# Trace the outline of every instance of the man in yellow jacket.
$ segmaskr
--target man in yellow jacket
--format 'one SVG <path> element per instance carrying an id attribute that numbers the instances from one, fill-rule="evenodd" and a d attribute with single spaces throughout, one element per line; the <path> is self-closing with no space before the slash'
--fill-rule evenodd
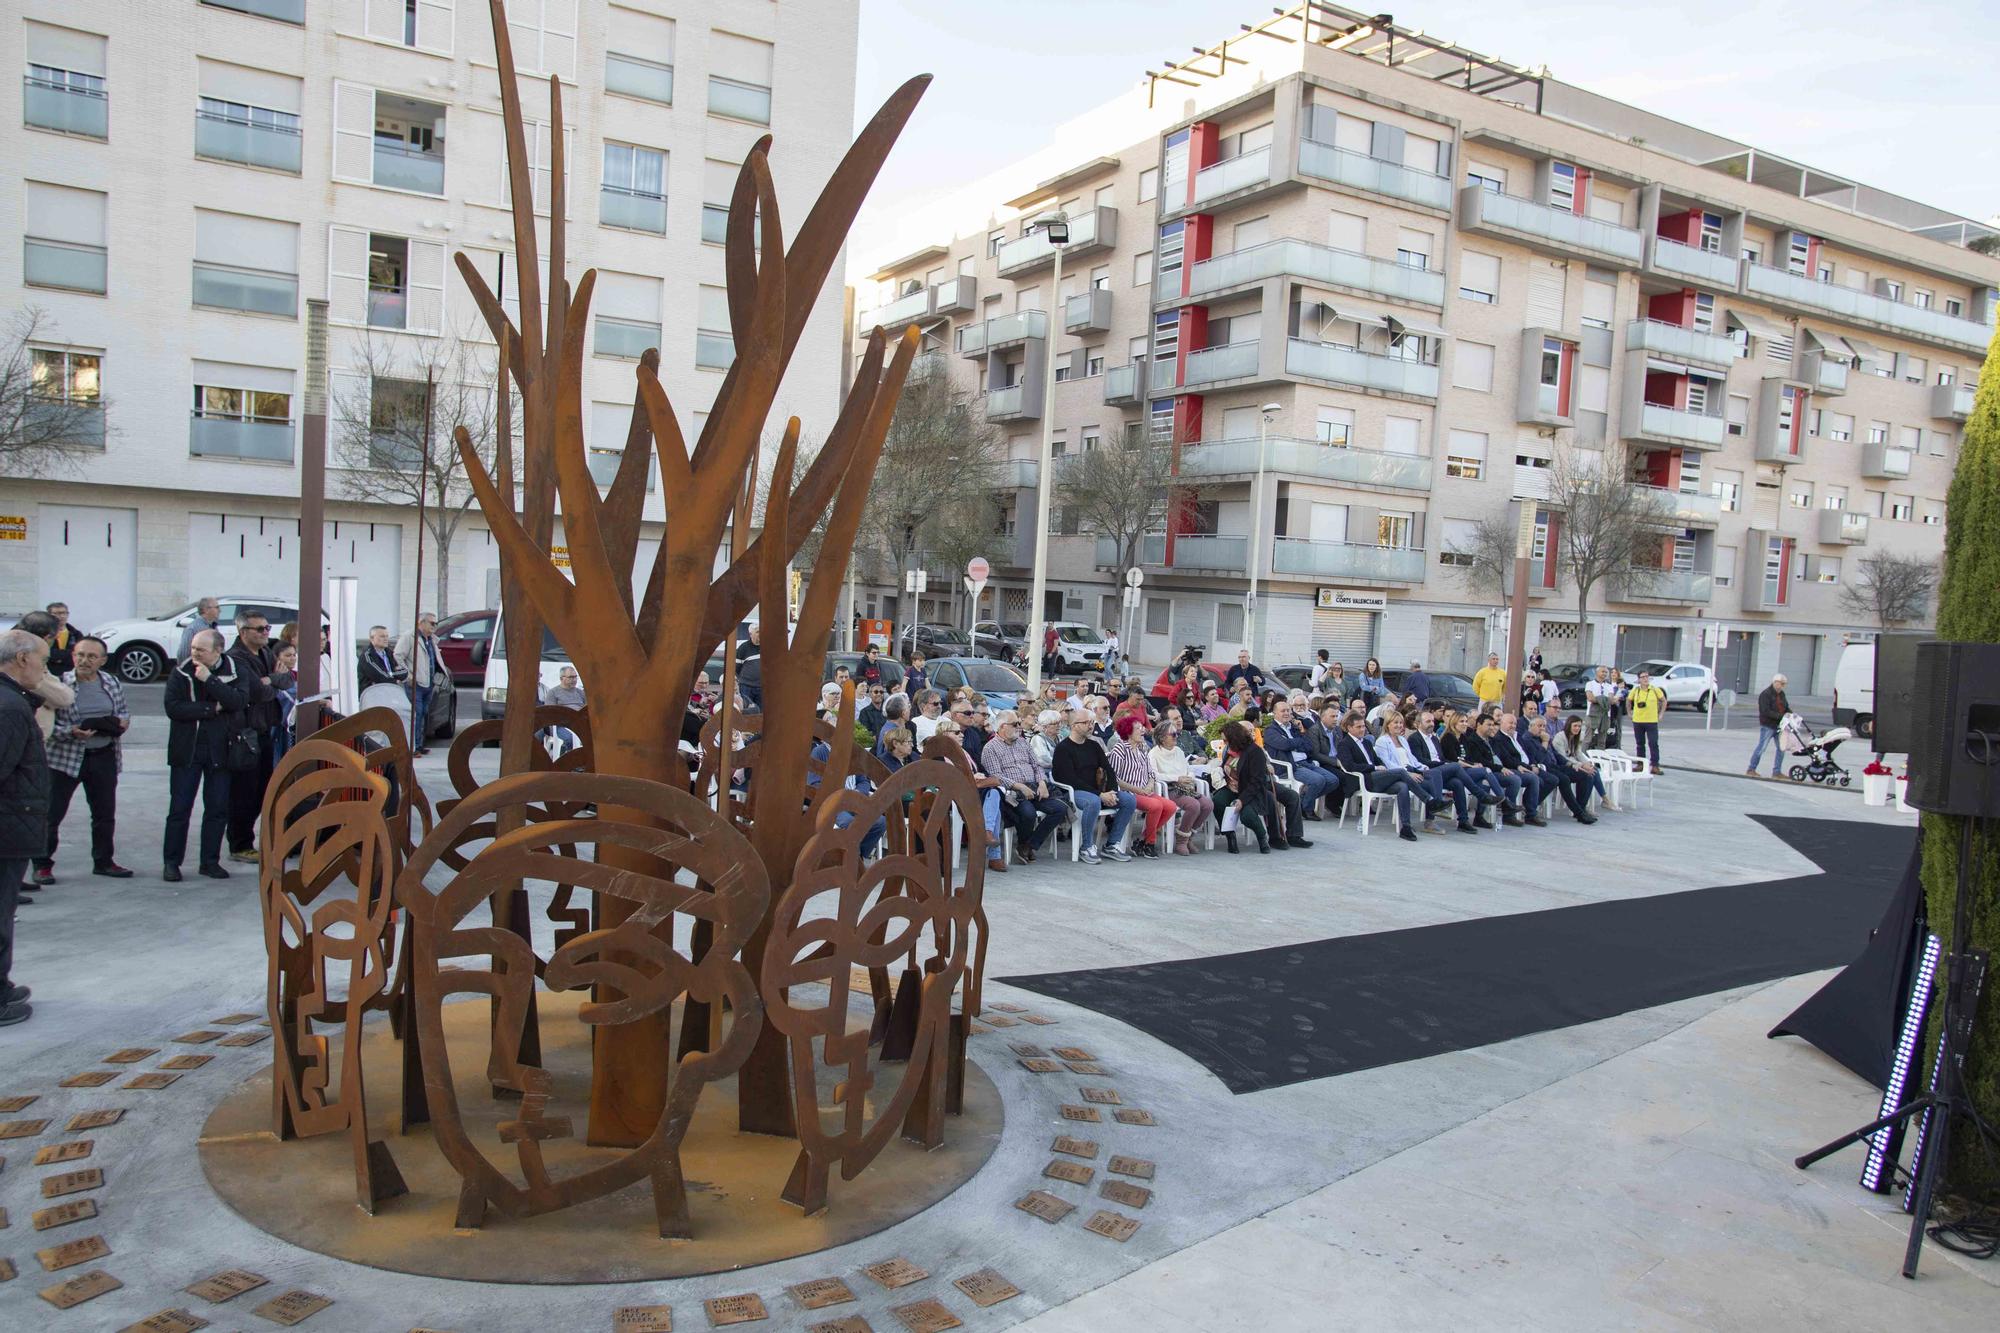
<path id="1" fill-rule="evenodd" d="M 1658 726 L 1667 704 L 1667 693 L 1660 687 L 1651 683 L 1649 672 L 1642 669 L 1638 673 L 1637 685 L 1627 696 L 1635 737 L 1636 756 L 1645 762 L 1650 747 L 1650 771 L 1654 774 L 1661 773 Z"/>
<path id="2" fill-rule="evenodd" d="M 1484 712 L 1484 705 L 1501 703 L 1505 691 L 1506 673 L 1500 666 L 1500 656 L 1496 653 L 1489 653 L 1486 666 L 1475 673 L 1473 679 L 1473 687 Z"/>

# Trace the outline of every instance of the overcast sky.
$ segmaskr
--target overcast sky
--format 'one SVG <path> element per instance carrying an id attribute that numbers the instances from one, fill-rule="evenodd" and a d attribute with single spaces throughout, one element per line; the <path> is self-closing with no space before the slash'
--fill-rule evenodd
<path id="1" fill-rule="evenodd" d="M 1558 78 L 1714 132 L 1983 221 L 2000 211 L 2000 31 L 1978 17 L 1981 3 L 1868 0 L 1618 0 L 1614 3 L 1495 4 L 1490 0 L 1426 0 L 1391 8 L 1405 26 L 1523 66 L 1545 65 Z M 1271 11 L 1267 0 L 861 0 L 858 116 L 864 119 L 903 78 L 924 71 L 937 77 L 884 169 L 856 231 L 866 237 L 872 220 L 993 170 L 1048 144 L 1054 127 L 1129 87 L 1163 60 L 1189 55 Z"/>

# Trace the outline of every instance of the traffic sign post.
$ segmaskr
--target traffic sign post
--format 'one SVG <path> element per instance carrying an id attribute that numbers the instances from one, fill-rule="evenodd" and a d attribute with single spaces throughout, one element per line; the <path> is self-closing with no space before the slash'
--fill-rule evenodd
<path id="1" fill-rule="evenodd" d="M 1715 713 L 1722 702 L 1719 684 L 1719 653 L 1728 646 L 1729 630 L 1726 625 L 1707 624 L 1702 627 L 1702 646 L 1710 652 L 1711 681 L 1714 685 L 1705 715 L 1704 730 L 1712 730 Z M 1731 703 L 1735 694 L 1731 691 Z"/>

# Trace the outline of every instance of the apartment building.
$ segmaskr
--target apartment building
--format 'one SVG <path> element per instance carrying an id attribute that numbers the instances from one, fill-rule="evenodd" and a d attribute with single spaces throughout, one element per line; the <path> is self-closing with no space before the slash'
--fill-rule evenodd
<path id="1" fill-rule="evenodd" d="M 1937 553 L 1944 496 L 1994 316 L 2000 262 L 1967 246 L 1991 229 L 1334 5 L 1290 7 L 1076 120 L 1053 149 L 960 197 L 950 237 L 877 268 L 856 330 L 912 322 L 1009 442 L 1008 487 L 996 497 L 994 615 L 1027 618 L 1046 375 L 1055 377 L 1051 451 L 1056 460 L 1133 434 L 1171 447 L 1180 493 L 1140 551 L 1141 605 L 1122 621 L 1117 551 L 1058 504 L 1051 523 L 1048 616 L 1128 626 L 1127 648 L 1154 664 L 1191 642 L 1224 659 L 1245 645 L 1266 665 L 1334 656 L 1469 670 L 1505 632 L 1493 592 L 1465 574 L 1473 525 L 1534 511 L 1529 638 L 1552 663 L 1695 655 L 1704 620 L 1731 628 L 1722 682 L 1742 690 L 1782 666 L 1800 694 L 1830 687 L 1832 657 L 1855 624 L 1838 599 L 1868 552 Z M 1548 499 L 1558 453 L 1630 469 L 1661 492 L 1658 561 L 1592 595 L 1590 643 L 1577 642 L 1575 594 L 1555 558 L 1564 516 Z M 1057 209 L 1069 220 L 1060 286 L 1040 216 Z M 894 613 L 895 593 L 879 588 L 863 614 Z M 1251 570 L 1259 583 L 1254 622 L 1245 624 Z"/>
<path id="2" fill-rule="evenodd" d="M 354 499 L 351 477 L 398 464 L 395 448 L 370 433 L 395 404 L 422 397 L 425 361 L 491 369 L 494 347 L 452 260 L 463 252 L 519 316 L 497 68 L 486 0 L 21 0 L 0 35 L 22 75 L 21 101 L 0 133 L 8 163 L 0 196 L 22 239 L 0 257 L 0 288 L 43 315 L 33 368 L 49 394 L 97 402 L 99 425 L 68 471 L 43 480 L 6 479 L 0 509 L 0 608 L 67 600 L 80 622 L 164 611 L 205 592 L 276 593 L 295 590 L 306 301 L 329 302 L 328 573 L 360 576 L 362 622 L 403 623 L 432 600 L 438 553 L 426 537 L 424 594 L 417 596 L 415 507 Z M 571 278 L 598 269 L 585 378 L 585 430 L 593 467 L 608 484 L 627 434 L 638 355 L 657 345 L 663 381 L 692 440 L 733 356 L 724 289 L 725 212 L 738 165 L 760 135 L 775 135 L 772 163 L 787 227 L 796 229 L 850 140 L 856 34 L 854 7 L 783 0 L 508 0 L 511 46 L 521 74 L 539 209 L 550 206 L 550 75 L 562 82 Z M 838 410 L 845 318 L 836 277 L 809 322 L 776 409 L 824 426 Z M 498 555 L 474 506 L 449 553 L 454 609 L 493 604 Z"/>

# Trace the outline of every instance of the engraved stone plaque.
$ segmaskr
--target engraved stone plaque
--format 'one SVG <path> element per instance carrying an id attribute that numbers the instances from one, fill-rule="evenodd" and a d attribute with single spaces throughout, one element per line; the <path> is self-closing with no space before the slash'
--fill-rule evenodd
<path id="1" fill-rule="evenodd" d="M 614 1333 L 672 1333 L 672 1310 L 670 1305 L 622 1306 L 613 1312 L 612 1327 Z"/>
<path id="2" fill-rule="evenodd" d="M 175 1056 L 162 1062 L 158 1067 L 167 1070 L 190 1070 L 199 1068 L 210 1062 L 214 1057 L 208 1054 L 187 1053 Z"/>
<path id="3" fill-rule="evenodd" d="M 964 1326 L 940 1301 L 932 1298 L 897 1307 L 892 1307 L 890 1313 L 911 1333 L 941 1333 Z"/>
<path id="4" fill-rule="evenodd" d="M 304 1289 L 293 1289 L 274 1297 L 255 1307 L 252 1313 L 285 1326 L 295 1326 L 334 1304 L 332 1300 Z"/>
<path id="5" fill-rule="evenodd" d="M 1027 1007 L 1016 1003 L 996 1001 L 990 1004 L 988 1008 L 1006 1013 L 1018 1014 L 1027 1012 Z"/>
<path id="6" fill-rule="evenodd" d="M 768 1319 L 768 1314 L 761 1297 L 754 1293 L 748 1293 L 705 1300 L 704 1305 L 711 1327 L 719 1327 Z"/>
<path id="7" fill-rule="evenodd" d="M 1070 1183 L 1087 1184 L 1095 1177 L 1095 1169 L 1078 1163 L 1059 1159 L 1051 1161 L 1045 1166 L 1043 1176 Z"/>
<path id="8" fill-rule="evenodd" d="M 873 1326 L 863 1317 L 856 1314 L 838 1319 L 808 1325 L 808 1333 L 874 1333 Z"/>
<path id="9" fill-rule="evenodd" d="M 61 1080 L 57 1086 L 67 1088 L 77 1088 L 100 1087 L 112 1081 L 117 1075 L 115 1071 L 100 1071 L 80 1073 Z"/>
<path id="10" fill-rule="evenodd" d="M 986 1033 L 992 1031 L 990 1027 L 975 1020 L 968 1020 L 967 1024 L 969 1033 L 976 1034 Z M 813 1326 L 816 1327 L 831 1327 L 842 1321 L 835 1321 L 828 1324 Z"/>
<path id="11" fill-rule="evenodd" d="M 1063 1060 L 1090 1061 L 1098 1058 L 1083 1048 L 1072 1046 L 1056 1047 L 1052 1053 Z"/>
<path id="12" fill-rule="evenodd" d="M 1020 1289 L 994 1269 L 989 1267 L 955 1280 L 952 1284 L 982 1308 L 998 1304 L 1020 1294 Z"/>
<path id="13" fill-rule="evenodd" d="M 191 1285 L 184 1290 L 210 1303 L 220 1304 L 267 1284 L 268 1278 L 245 1270 L 224 1270 Z"/>
<path id="14" fill-rule="evenodd" d="M 38 1095 L 34 1094 L 26 1095 L 11 1095 L 0 1099 L 0 1113 L 17 1113 L 26 1109 L 38 1099 Z M 10 1137 L 1 1134 L 0 1137 Z"/>
<path id="15" fill-rule="evenodd" d="M 218 1026 L 237 1026 L 257 1020 L 261 1015 L 251 1012 L 235 1012 L 211 1021 Z"/>
<path id="16" fill-rule="evenodd" d="M 1042 1074 L 1060 1072 L 1062 1068 L 1061 1063 L 1052 1059 L 1040 1058 L 1023 1058 L 1018 1061 L 1022 1066 L 1031 1072 Z"/>
<path id="17" fill-rule="evenodd" d="M 1138 1126 L 1154 1126 L 1157 1122 L 1149 1111 L 1138 1108 L 1123 1108 L 1114 1112 L 1115 1119 L 1120 1123 Z"/>
<path id="18" fill-rule="evenodd" d="M 174 1043 L 187 1044 L 202 1044 L 216 1040 L 228 1034 L 221 1031 L 210 1029 L 199 1029 L 178 1036 L 171 1039 Z"/>
<path id="19" fill-rule="evenodd" d="M 259 1029 L 238 1032 L 223 1038 L 218 1042 L 218 1046 L 235 1048 L 255 1046 L 268 1039 L 270 1035 L 268 1031 Z"/>
<path id="20" fill-rule="evenodd" d="M 1069 1121 L 1091 1123 L 1100 1123 L 1102 1119 L 1100 1112 L 1094 1107 L 1066 1104 L 1062 1104 L 1059 1109 L 1062 1118 Z"/>
<path id="21" fill-rule="evenodd" d="M 1112 1202 L 1133 1208 L 1144 1208 L 1149 1202 L 1153 1192 L 1149 1189 L 1119 1180 L 1106 1180 L 1100 1188 L 1100 1196 Z"/>
<path id="22" fill-rule="evenodd" d="M 119 1333 L 192 1333 L 208 1326 L 210 1321 L 182 1308 L 170 1308 L 156 1313 L 138 1322 L 126 1326 Z"/>
<path id="23" fill-rule="evenodd" d="M 906 1286 L 928 1277 L 929 1273 L 904 1258 L 896 1258 L 864 1267 L 863 1273 L 872 1280 L 891 1290 Z"/>
<path id="24" fill-rule="evenodd" d="M 1150 1181 L 1155 1175 L 1155 1162 L 1128 1156 L 1114 1155 L 1109 1159 L 1108 1170 L 1113 1173 Z"/>
<path id="25" fill-rule="evenodd" d="M 41 1166 L 57 1164 L 89 1158 L 94 1148 L 94 1139 L 81 1139 L 47 1146 L 38 1150 L 32 1160 L 34 1165 Z"/>
<path id="26" fill-rule="evenodd" d="M 0 1140 L 28 1137 L 42 1133 L 49 1123 L 49 1119 L 0 1121 Z M 26 1101 L 33 1101 L 32 1097 Z"/>
<path id="27" fill-rule="evenodd" d="M 1055 1137 L 1052 1147 L 1052 1151 L 1072 1156 L 1089 1159 L 1095 1159 L 1099 1151 L 1099 1144 L 1095 1141 L 1082 1139 L 1064 1135 Z"/>
<path id="28" fill-rule="evenodd" d="M 100 1235 L 78 1239 L 56 1246 L 37 1251 L 37 1258 L 46 1271 L 53 1272 L 95 1259 L 107 1256 L 112 1252 L 106 1241 Z"/>
<path id="29" fill-rule="evenodd" d="M 1086 1086 L 1079 1089 L 1085 1101 L 1098 1104 L 1120 1104 L 1122 1099 L 1115 1089 L 1103 1087 L 1094 1087 Z"/>
<path id="30" fill-rule="evenodd" d="M 1085 1224 L 1085 1229 L 1122 1243 L 1134 1235 L 1141 1225 L 1137 1220 L 1107 1211 L 1098 1211 Z"/>
<path id="31" fill-rule="evenodd" d="M 61 1173 L 43 1178 L 41 1182 L 41 1193 L 43 1198 L 54 1198 L 99 1188 L 104 1184 L 103 1170 L 96 1168 Z"/>
<path id="32" fill-rule="evenodd" d="M 121 1288 L 123 1283 L 100 1269 L 86 1273 L 43 1289 L 38 1295 L 59 1309 L 67 1310 L 94 1298 Z"/>
<path id="33" fill-rule="evenodd" d="M 177 1072 L 164 1072 L 155 1071 L 137 1075 L 119 1086 L 126 1089 L 159 1090 L 169 1086 L 183 1076 Z"/>
<path id="34" fill-rule="evenodd" d="M 854 1301 L 857 1297 L 843 1279 L 829 1277 L 796 1284 L 787 1289 L 791 1296 L 805 1309 L 814 1310 Z"/>
<path id="35" fill-rule="evenodd" d="M 991 1014 L 985 1016 L 984 1021 L 993 1028 L 1010 1028 L 1019 1024 L 1019 1020 L 1005 1015 Z"/>
<path id="36" fill-rule="evenodd" d="M 1074 1204 L 1036 1188 L 1016 1202 L 1016 1207 L 1046 1222 L 1053 1224 L 1059 1222 L 1076 1208 Z"/>
<path id="37" fill-rule="evenodd" d="M 1026 1057 L 1043 1057 L 1049 1053 L 1040 1046 L 1032 1043 L 1020 1042 L 1018 1043 L 1009 1043 L 1011 1049 L 1017 1056 Z"/>
<path id="38" fill-rule="evenodd" d="M 103 1109 L 80 1113 L 72 1118 L 64 1127 L 65 1132 L 80 1132 L 110 1126 L 119 1122 L 125 1113 L 123 1107 L 113 1109 Z"/>
<path id="39" fill-rule="evenodd" d="M 124 1048 L 104 1058 L 105 1063 L 127 1064 L 136 1063 L 158 1053 L 158 1048 Z"/>
<path id="40" fill-rule="evenodd" d="M 56 1205 L 36 1211 L 31 1215 L 34 1229 L 38 1231 L 47 1230 L 95 1217 L 98 1212 L 96 1200 L 84 1199 Z"/>
<path id="41" fill-rule="evenodd" d="M 17 1270 L 12 1260 L 0 1258 L 0 1282 L 11 1281 L 17 1276 Z"/>
<path id="42" fill-rule="evenodd" d="M 1021 1021 L 1036 1025 L 1054 1025 L 1058 1020 L 1041 1015 L 1024 1013 L 1021 1017 Z"/>
<path id="43" fill-rule="evenodd" d="M 1065 1061 L 1064 1066 L 1072 1073 L 1089 1076 L 1104 1076 L 1107 1072 L 1103 1066 L 1095 1062 L 1083 1061 Z"/>

